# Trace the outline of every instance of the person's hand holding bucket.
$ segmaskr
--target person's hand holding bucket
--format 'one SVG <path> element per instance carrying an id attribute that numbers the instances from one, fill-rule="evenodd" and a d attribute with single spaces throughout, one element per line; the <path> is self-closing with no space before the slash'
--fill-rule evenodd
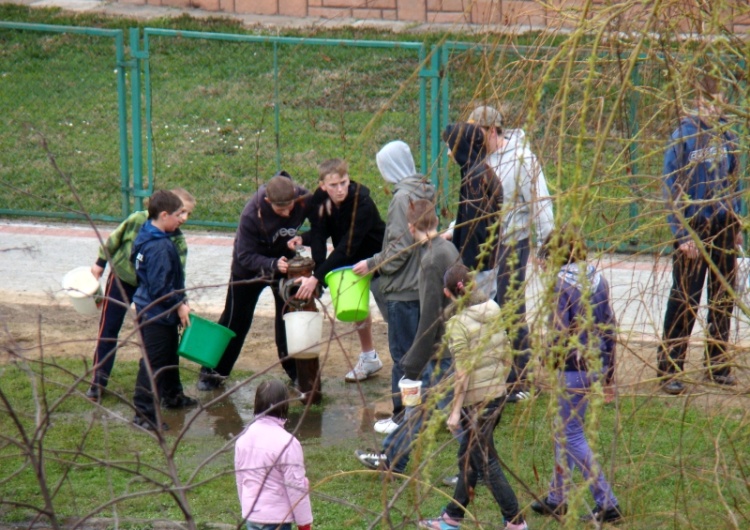
<path id="1" fill-rule="evenodd" d="M 189 327 L 190 323 L 189 315 L 190 313 L 190 307 L 187 302 L 183 302 L 178 308 L 178 315 L 180 319 L 181 325 L 185 328 Z"/>
<path id="2" fill-rule="evenodd" d="M 398 384 L 401 394 L 402 403 L 406 407 L 415 407 L 421 404 L 421 393 L 422 381 L 417 381 L 402 377 Z"/>

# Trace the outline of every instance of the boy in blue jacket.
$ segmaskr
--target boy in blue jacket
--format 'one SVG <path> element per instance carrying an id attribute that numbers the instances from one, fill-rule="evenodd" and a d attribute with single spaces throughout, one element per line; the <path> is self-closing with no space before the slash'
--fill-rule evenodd
<path id="1" fill-rule="evenodd" d="M 675 247 L 672 270 L 673 282 L 666 308 L 662 341 L 658 349 L 658 376 L 663 377 L 662 388 L 667 394 L 680 394 L 685 390 L 684 383 L 676 376 L 683 370 L 688 344 L 695 322 L 702 290 L 708 272 L 708 304 L 707 329 L 710 336 L 705 345 L 706 379 L 720 385 L 732 385 L 736 383 L 728 363 L 727 350 L 734 299 L 725 286 L 734 284 L 737 263 L 735 246 L 741 246 L 743 240 L 740 221 L 739 148 L 736 136 L 722 115 L 724 100 L 718 80 L 710 75 L 697 81 L 698 107 L 695 114 L 684 117 L 672 135 L 664 157 L 664 196 Z"/>
<path id="2" fill-rule="evenodd" d="M 178 326 L 189 326 L 189 308 L 185 293 L 185 276 L 178 251 L 172 239 L 179 230 L 183 205 L 179 197 L 170 191 L 161 190 L 154 193 L 149 200 L 148 219 L 139 232 L 133 246 L 132 259 L 135 265 L 138 286 L 133 297 L 137 312 L 137 317 L 144 344 L 145 355 L 141 358 L 135 386 L 134 405 L 137 411 L 132 423 L 147 430 L 168 430 L 167 423 L 157 424 L 157 408 L 160 403 L 169 408 L 182 408 L 196 405 L 198 401 L 184 394 L 179 375 L 179 359 L 177 353 L 179 343 Z"/>

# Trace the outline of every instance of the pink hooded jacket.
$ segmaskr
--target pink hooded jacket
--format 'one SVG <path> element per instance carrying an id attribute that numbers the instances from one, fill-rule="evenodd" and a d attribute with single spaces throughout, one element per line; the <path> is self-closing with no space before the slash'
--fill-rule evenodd
<path id="1" fill-rule="evenodd" d="M 285 421 L 271 416 L 259 416 L 237 439 L 235 449 L 235 468 L 236 480 L 243 517 L 250 522 L 267 524 L 288 522 L 301 526 L 311 524 L 313 520 L 309 495 L 309 484 L 306 477 L 302 447 L 298 440 L 283 428 Z"/>

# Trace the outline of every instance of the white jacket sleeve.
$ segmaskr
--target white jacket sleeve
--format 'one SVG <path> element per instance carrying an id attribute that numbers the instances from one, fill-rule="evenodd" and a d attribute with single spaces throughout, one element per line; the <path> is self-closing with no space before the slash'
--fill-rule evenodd
<path id="1" fill-rule="evenodd" d="M 523 167 L 522 192 L 524 199 L 529 205 L 530 222 L 536 227 L 537 244 L 541 244 L 554 227 L 553 203 L 549 193 L 545 177 L 541 165 L 536 157 L 527 147 L 523 152 L 523 158 L 522 163 Z"/>

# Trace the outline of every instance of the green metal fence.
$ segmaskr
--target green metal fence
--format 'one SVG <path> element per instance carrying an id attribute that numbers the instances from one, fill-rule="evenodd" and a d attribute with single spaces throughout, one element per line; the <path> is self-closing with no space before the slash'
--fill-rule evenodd
<path id="1" fill-rule="evenodd" d="M 0 214 L 64 218 L 81 218 L 89 214 L 93 219 L 116 220 L 130 212 L 128 181 L 128 132 L 126 108 L 126 61 L 123 31 L 117 30 L 0 22 L 0 82 L 2 89 L 0 104 L 3 125 L 0 129 Z M 77 194 L 78 189 L 94 190 L 93 193 Z"/>
<path id="2" fill-rule="evenodd" d="M 509 127 L 524 127 L 534 152 L 540 157 L 561 218 L 568 218 L 586 203 L 586 224 L 592 239 L 622 248 L 654 249 L 668 239 L 660 197 L 661 152 L 685 102 L 667 101 L 679 65 L 662 55 L 562 47 L 453 42 L 430 46 L 417 42 L 299 38 L 198 32 L 148 28 L 124 31 L 0 22 L 0 110 L 5 120 L 0 129 L 0 215 L 118 220 L 142 206 L 155 187 L 184 186 L 199 199 L 193 224 L 233 227 L 247 197 L 272 174 L 282 168 L 311 189 L 317 185 L 316 164 L 328 157 L 348 159 L 352 177 L 367 183 L 383 210 L 389 199 L 375 166 L 375 153 L 387 141 L 400 138 L 411 145 L 421 170 L 440 186 L 443 211 L 450 215 L 457 188 L 457 170 L 448 164 L 439 135 L 450 121 L 462 120 L 476 104 L 503 105 Z M 736 94 L 737 108 L 742 108 L 747 97 Z M 738 119 L 737 128 L 742 134 L 748 127 Z"/>

